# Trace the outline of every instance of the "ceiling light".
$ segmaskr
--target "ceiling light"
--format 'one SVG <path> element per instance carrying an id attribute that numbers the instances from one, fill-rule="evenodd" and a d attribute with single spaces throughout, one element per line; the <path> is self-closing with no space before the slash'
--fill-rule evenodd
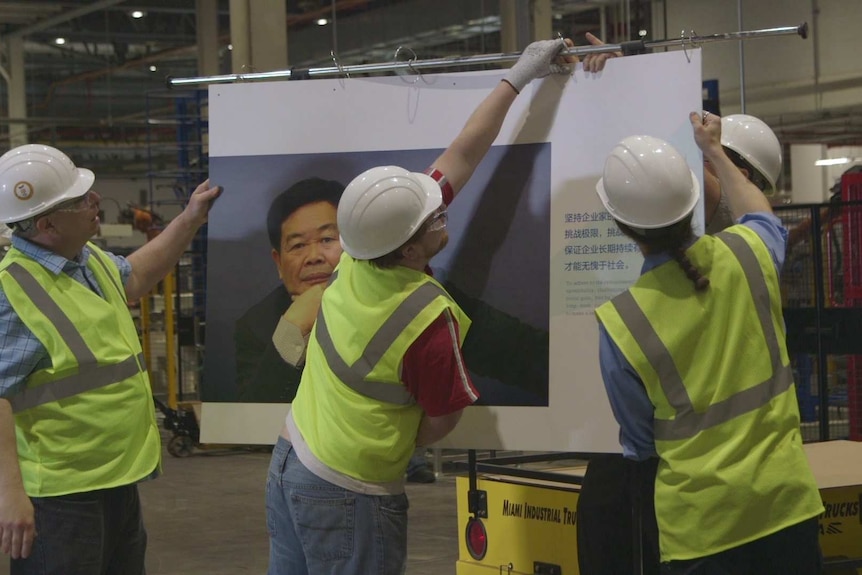
<path id="1" fill-rule="evenodd" d="M 561 13 L 556 13 L 553 15 L 553 19 L 558 20 L 562 20 L 563 16 Z"/>
<path id="2" fill-rule="evenodd" d="M 155 72 L 157 71 L 157 67 L 155 65 L 151 65 L 150 64 L 149 69 L 151 72 Z"/>
<path id="3" fill-rule="evenodd" d="M 228 44 L 227 48 L 230 52 L 231 51 L 233 50 L 233 46 L 232 44 Z"/>
<path id="4" fill-rule="evenodd" d="M 321 18 L 317 20 L 317 25 L 322 26 L 326 25 L 329 23 L 328 19 L 324 18 Z"/>
<path id="5" fill-rule="evenodd" d="M 58 45 L 63 45 L 66 43 L 66 39 L 62 37 L 57 37 L 54 41 L 55 44 Z"/>
<path id="6" fill-rule="evenodd" d="M 825 166 L 840 165 L 849 163 L 853 160 L 847 157 L 843 157 L 839 158 L 834 158 L 817 160 L 815 163 L 815 166 Z"/>
<path id="7" fill-rule="evenodd" d="M 143 18 L 145 16 L 145 12 L 144 12 L 140 10 L 135 10 L 130 13 L 130 14 L 132 18 L 137 19 Z"/>

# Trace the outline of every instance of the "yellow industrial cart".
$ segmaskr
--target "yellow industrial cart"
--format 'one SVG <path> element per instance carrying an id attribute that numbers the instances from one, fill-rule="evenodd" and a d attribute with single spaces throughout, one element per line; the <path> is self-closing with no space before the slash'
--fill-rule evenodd
<path id="1" fill-rule="evenodd" d="M 529 463 L 528 459 L 489 460 L 492 464 L 477 464 L 473 455 L 470 464 L 474 471 L 469 475 L 456 478 L 460 546 L 456 575 L 578 575 L 576 532 L 577 520 L 576 510 L 580 482 L 587 466 L 560 467 L 549 471 L 538 471 L 520 467 L 507 469 L 506 465 L 514 462 Z M 805 448 L 822 494 L 825 510 L 820 519 L 821 546 L 826 564 L 825 573 L 848 575 L 862 575 L 862 453 L 862 443 L 846 440 L 807 444 Z"/>

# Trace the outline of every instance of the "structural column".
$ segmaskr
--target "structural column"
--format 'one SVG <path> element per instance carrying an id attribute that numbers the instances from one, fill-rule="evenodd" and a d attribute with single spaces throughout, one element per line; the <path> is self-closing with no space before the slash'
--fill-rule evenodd
<path id="1" fill-rule="evenodd" d="M 197 63 L 197 75 L 202 76 L 210 76 L 219 74 L 218 31 L 218 0 L 196 0 L 196 37 L 198 58 Z"/>
<path id="2" fill-rule="evenodd" d="M 18 36 L 6 38 L 5 45 L 8 62 L 8 108 L 9 118 L 14 121 L 9 124 L 10 147 L 14 147 L 28 143 L 27 126 L 23 121 L 27 118 L 26 97 L 26 83 L 24 61 L 24 39 Z"/>
<path id="3" fill-rule="evenodd" d="M 552 0 L 499 0 L 501 23 L 501 52 L 520 52 L 531 42 L 537 40 L 552 39 L 553 28 L 552 15 Z"/>
<path id="4" fill-rule="evenodd" d="M 530 42 L 532 34 L 530 4 L 524 0 L 499 0 L 501 22 L 500 26 L 501 42 L 501 50 L 505 53 L 522 51 Z"/>
<path id="5" fill-rule="evenodd" d="M 552 4 L 551 0 L 533 0 L 531 4 L 532 40 L 536 40 L 551 39 L 553 34 L 553 25 Z"/>
<path id="6" fill-rule="evenodd" d="M 230 0 L 231 42 L 233 46 L 232 57 L 233 73 L 263 72 L 288 68 L 286 13 L 286 3 L 282 0 Z"/>

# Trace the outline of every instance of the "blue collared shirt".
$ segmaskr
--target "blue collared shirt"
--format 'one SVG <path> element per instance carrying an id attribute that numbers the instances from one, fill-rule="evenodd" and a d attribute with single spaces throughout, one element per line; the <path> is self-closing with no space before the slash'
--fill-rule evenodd
<path id="1" fill-rule="evenodd" d="M 50 367 L 51 361 L 47 350 L 20 318 L 11 305 L 5 293 L 0 288 L 0 397 L 9 398 L 16 394 L 25 383 L 27 377 L 37 370 Z M 21 237 L 13 235 L 11 240 L 13 246 L 55 275 L 65 273 L 76 281 L 94 291 L 104 298 L 95 277 L 86 266 L 91 251 L 85 246 L 77 258 L 70 260 Z M 131 275 L 131 266 L 126 258 L 105 252 L 119 268 L 123 286 Z"/>
<path id="2" fill-rule="evenodd" d="M 625 457 L 636 460 L 643 460 L 657 456 L 653 431 L 654 407 L 650 401 L 642 381 L 600 322 L 599 327 L 599 355 L 601 371 L 613 413 L 620 425 L 620 441 Z M 777 271 L 780 276 L 784 261 L 787 237 L 787 232 L 779 218 L 768 212 L 745 214 L 737 222 L 750 228 L 763 240 L 771 255 Z M 641 275 L 673 258 L 667 252 L 646 256 L 642 269 Z"/>

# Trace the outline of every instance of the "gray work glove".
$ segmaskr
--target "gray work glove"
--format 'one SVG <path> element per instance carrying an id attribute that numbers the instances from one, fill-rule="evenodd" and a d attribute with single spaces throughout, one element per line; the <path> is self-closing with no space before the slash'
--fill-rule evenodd
<path id="1" fill-rule="evenodd" d="M 547 40 L 533 42 L 527 46 L 516 63 L 509 71 L 504 80 L 510 84 L 519 94 L 527 84 L 534 79 L 545 77 L 552 73 L 558 73 L 567 72 L 567 68 L 554 63 L 555 59 L 566 46 L 565 42 L 561 39 Z"/>

